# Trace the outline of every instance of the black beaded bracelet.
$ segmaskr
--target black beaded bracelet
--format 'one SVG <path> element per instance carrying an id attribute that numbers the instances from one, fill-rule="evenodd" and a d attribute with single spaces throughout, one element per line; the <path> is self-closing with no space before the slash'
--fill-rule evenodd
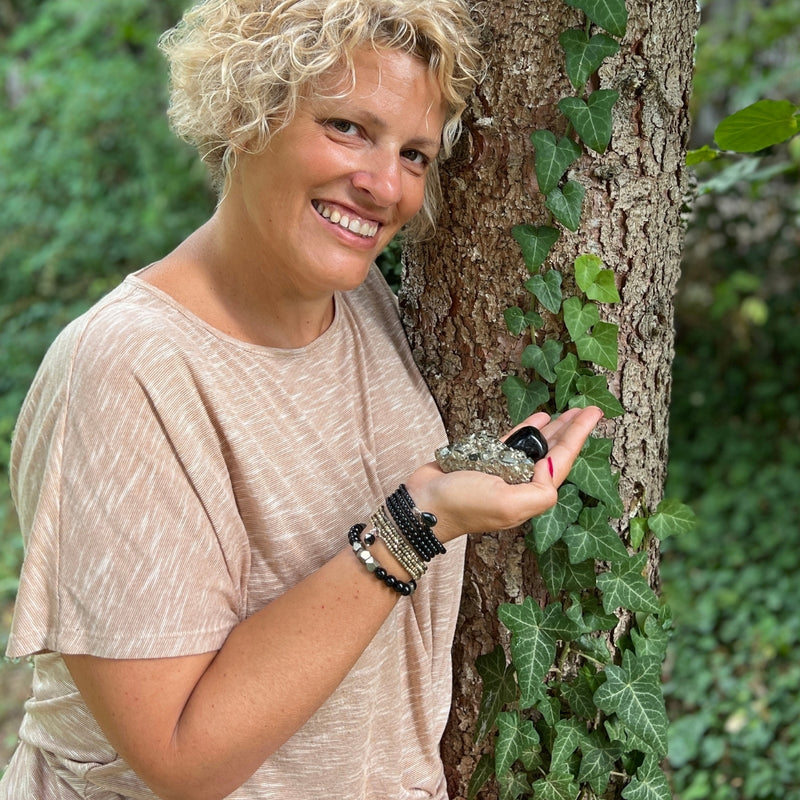
<path id="1" fill-rule="evenodd" d="M 437 522 L 435 515 L 428 512 L 422 512 L 417 509 L 405 486 L 401 484 L 400 488 L 386 499 L 386 505 L 398 527 L 425 561 L 430 561 L 434 556 L 446 553 L 446 549 L 433 532 L 432 528 Z"/>
<path id="2" fill-rule="evenodd" d="M 404 508 L 398 504 L 397 500 L 387 497 L 386 506 L 396 526 L 414 549 L 422 560 L 426 562 L 430 561 L 437 553 L 420 530 L 411 516 L 407 514 Z"/>
<path id="3" fill-rule="evenodd" d="M 438 522 L 437 518 L 434 513 L 419 510 L 413 500 L 404 483 L 400 485 L 396 493 L 404 506 L 411 514 L 417 525 L 418 529 L 422 531 L 428 543 L 436 554 L 443 554 L 447 551 L 444 546 L 434 534 L 432 529 Z"/>
<path id="4" fill-rule="evenodd" d="M 368 571 L 397 593 L 404 596 L 411 596 L 416 591 L 417 585 L 415 579 L 405 582 L 388 573 L 372 555 L 361 540 L 361 534 L 366 526 L 362 522 L 352 526 L 348 533 L 348 540 L 356 555 Z"/>

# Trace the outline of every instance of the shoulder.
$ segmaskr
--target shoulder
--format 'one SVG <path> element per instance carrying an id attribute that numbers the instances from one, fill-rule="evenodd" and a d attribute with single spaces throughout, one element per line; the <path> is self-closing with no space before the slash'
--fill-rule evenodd
<path id="1" fill-rule="evenodd" d="M 71 393 L 78 391 L 85 380 L 94 392 L 121 380 L 140 381 L 150 375 L 157 376 L 165 366 L 192 360 L 192 351 L 204 349 L 187 320 L 157 293 L 150 290 L 142 281 L 130 277 L 66 328 L 50 348 L 40 370 L 48 379 L 67 384 Z"/>
<path id="2" fill-rule="evenodd" d="M 16 431 L 18 435 L 36 425 L 33 420 L 48 418 L 53 422 L 71 407 L 81 409 L 82 413 L 105 413 L 111 406 L 148 395 L 148 385 L 168 382 L 195 360 L 192 351 L 204 346 L 194 341 L 189 330 L 163 300 L 145 288 L 141 283 L 128 279 L 64 329 L 49 348 L 36 374 L 20 413 Z"/>

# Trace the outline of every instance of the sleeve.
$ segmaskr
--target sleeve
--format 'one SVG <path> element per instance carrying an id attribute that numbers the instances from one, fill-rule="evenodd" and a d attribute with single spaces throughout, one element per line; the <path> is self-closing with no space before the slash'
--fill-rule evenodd
<path id="1" fill-rule="evenodd" d="M 86 334 L 72 332 L 49 353 L 23 409 L 14 443 L 11 480 L 25 543 L 25 558 L 7 655 L 14 657 L 46 650 L 114 658 L 164 657 L 217 650 L 243 615 L 249 551 L 231 488 L 221 442 L 188 355 L 167 338 L 159 342 L 139 325 L 124 333 L 96 327 Z"/>

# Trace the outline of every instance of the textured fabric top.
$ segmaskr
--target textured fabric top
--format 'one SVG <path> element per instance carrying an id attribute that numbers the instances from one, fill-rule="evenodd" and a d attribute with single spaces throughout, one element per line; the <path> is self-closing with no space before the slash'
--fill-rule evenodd
<path id="1" fill-rule="evenodd" d="M 112 658 L 169 657 L 217 650 L 235 625 L 324 564 L 346 546 L 346 530 L 356 521 L 366 522 L 373 508 L 446 440 L 435 405 L 412 360 L 393 296 L 375 267 L 362 288 L 337 296 L 333 325 L 308 347 L 286 350 L 250 345 L 222 334 L 134 274 L 60 335 L 43 362 L 18 420 L 12 452 L 12 488 L 25 541 L 26 555 L 7 655 L 37 654 L 33 697 L 27 705 L 20 746 L 0 787 L 0 798 L 92 798 L 96 800 L 154 797 L 108 744 L 75 689 L 59 653 L 85 653 Z M 261 767 L 231 798 L 444 798 L 446 794 L 438 749 L 451 698 L 450 650 L 460 594 L 464 544 L 460 539 L 433 563 L 413 598 L 402 598 L 349 675 L 313 718 Z"/>

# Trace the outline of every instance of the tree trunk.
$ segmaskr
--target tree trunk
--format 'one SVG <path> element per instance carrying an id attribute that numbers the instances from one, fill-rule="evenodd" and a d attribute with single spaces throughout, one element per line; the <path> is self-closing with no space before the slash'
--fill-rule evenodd
<path id="1" fill-rule="evenodd" d="M 488 76 L 475 94 L 466 119 L 466 131 L 452 159 L 443 166 L 443 210 L 435 238 L 406 248 L 401 307 L 414 354 L 439 406 L 451 437 L 482 428 L 500 434 L 509 424 L 500 383 L 509 374 L 521 375 L 520 356 L 527 342 L 507 332 L 502 313 L 508 306 L 525 305 L 524 281 L 529 276 L 510 229 L 517 223 L 547 224 L 548 220 L 533 168 L 530 132 L 544 127 L 561 136 L 565 126 L 556 106 L 560 98 L 574 93 L 565 76 L 559 32 L 582 24 L 582 14 L 559 0 L 499 0 L 484 5 Z M 591 152 L 574 165 L 570 177 L 587 188 L 581 227 L 575 235 L 565 229 L 548 262 L 564 271 L 566 295 L 572 293 L 570 264 L 579 253 L 595 253 L 615 272 L 622 303 L 600 309 L 607 321 L 619 324 L 619 370 L 608 377 L 610 387 L 623 403 L 627 413 L 601 426 L 601 435 L 614 438 L 613 468 L 621 470 L 620 491 L 627 514 L 616 525 L 625 537 L 629 520 L 643 505 L 652 510 L 662 497 L 667 461 L 667 430 L 673 338 L 673 298 L 679 273 L 687 176 L 683 163 L 688 134 L 688 105 L 697 14 L 695 0 L 662 3 L 628 0 L 629 25 L 619 54 L 605 63 L 600 72 L 601 86 L 619 91 L 612 142 L 604 156 Z M 547 593 L 521 535 L 488 533 L 470 538 L 460 621 L 454 646 L 454 703 L 442 750 L 452 799 L 461 798 L 480 753 L 472 738 L 481 690 L 474 659 L 507 639 L 496 615 L 498 605 L 530 595 L 544 604 Z M 658 553 L 654 544 L 650 560 L 650 583 L 658 583 Z"/>

